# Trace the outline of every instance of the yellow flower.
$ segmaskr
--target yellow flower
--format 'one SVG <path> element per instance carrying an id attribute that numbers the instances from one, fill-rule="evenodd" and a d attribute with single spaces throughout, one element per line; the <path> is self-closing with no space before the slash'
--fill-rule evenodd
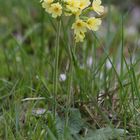
<path id="1" fill-rule="evenodd" d="M 86 23 L 80 19 L 77 19 L 75 23 L 73 23 L 72 28 L 73 30 L 74 28 L 74 33 L 76 34 L 82 32 L 82 33 L 86 32 Z"/>
<path id="2" fill-rule="evenodd" d="M 85 38 L 85 34 L 82 32 L 78 32 L 80 33 L 75 34 L 75 41 L 78 42 L 83 42 L 84 38 Z"/>
<path id="3" fill-rule="evenodd" d="M 79 9 L 80 1 L 78 0 L 66 0 L 67 6 L 66 4 L 66 8 L 70 11 L 75 14 Z"/>
<path id="4" fill-rule="evenodd" d="M 87 20 L 87 26 L 89 30 L 97 31 L 98 30 L 100 25 L 101 25 L 101 19 L 98 19 L 94 17 L 90 18 Z"/>
<path id="5" fill-rule="evenodd" d="M 80 14 L 81 16 L 82 10 L 78 10 L 75 14 L 76 19 L 79 19 Z"/>
<path id="6" fill-rule="evenodd" d="M 94 0 L 92 4 L 92 7 L 95 12 L 100 15 L 104 12 L 104 8 L 105 7 L 101 6 L 101 0 Z"/>
<path id="7" fill-rule="evenodd" d="M 91 3 L 89 0 L 80 0 L 80 3 L 79 8 L 82 10 L 89 6 Z"/>
<path id="8" fill-rule="evenodd" d="M 51 4 L 50 10 L 50 14 L 51 13 L 53 18 L 58 18 L 56 17 L 61 16 L 62 12 L 62 7 L 59 3 L 58 1 L 57 3 L 55 3 Z"/>
<path id="9" fill-rule="evenodd" d="M 42 6 L 45 10 L 47 12 L 51 14 L 53 18 L 56 18 L 62 15 L 62 11 L 63 12 L 65 16 L 70 16 L 74 15 L 75 19 L 75 21 L 72 25 L 72 29 L 74 30 L 75 41 L 77 42 L 81 42 L 84 40 L 87 29 L 91 30 L 96 31 L 98 30 L 100 25 L 101 25 L 101 18 L 90 17 L 90 18 L 87 16 L 90 11 L 90 9 L 92 9 L 99 15 L 103 14 L 104 10 L 104 8 L 101 4 L 101 0 L 92 0 L 93 1 L 91 5 L 91 0 L 63 0 L 59 0 L 59 3 L 58 0 L 40 0 L 42 4 Z M 82 18 L 81 16 L 82 14 Z"/>
<path id="10" fill-rule="evenodd" d="M 53 0 L 43 0 L 43 1 L 42 5 L 44 3 L 45 4 L 49 4 L 53 3 Z M 44 6 L 43 8 L 45 8 Z"/>
<path id="11" fill-rule="evenodd" d="M 49 13 L 50 13 L 51 2 L 52 4 L 53 2 L 53 0 L 43 0 L 42 5 L 43 8 L 45 8 L 45 11 Z"/>

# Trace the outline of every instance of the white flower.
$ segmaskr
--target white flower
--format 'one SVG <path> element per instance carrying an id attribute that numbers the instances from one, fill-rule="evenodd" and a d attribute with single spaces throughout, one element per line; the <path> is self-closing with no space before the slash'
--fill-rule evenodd
<path id="1" fill-rule="evenodd" d="M 59 78 L 59 82 L 60 80 L 62 82 L 66 80 L 66 74 L 60 74 Z"/>

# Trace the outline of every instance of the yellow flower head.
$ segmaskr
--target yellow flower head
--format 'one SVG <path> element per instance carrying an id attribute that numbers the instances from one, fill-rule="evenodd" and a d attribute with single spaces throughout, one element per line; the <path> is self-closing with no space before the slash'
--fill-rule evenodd
<path id="1" fill-rule="evenodd" d="M 87 29 L 94 31 L 96 31 L 98 30 L 100 25 L 101 25 L 101 19 L 99 18 L 92 17 L 88 17 L 89 14 L 87 13 L 89 12 L 93 9 L 98 15 L 100 15 L 104 12 L 104 8 L 101 4 L 101 0 L 93 0 L 92 4 L 91 4 L 90 0 L 60 0 L 59 2 L 56 0 L 41 0 L 42 6 L 45 10 L 47 12 L 51 14 L 53 18 L 56 18 L 62 15 L 62 11 L 63 12 L 65 16 L 70 16 L 74 15 L 75 19 L 74 23 L 72 24 L 72 28 L 74 31 L 75 41 L 77 42 L 81 42 L 84 40 Z"/>
<path id="2" fill-rule="evenodd" d="M 104 12 L 104 8 L 105 7 L 101 6 L 101 0 L 94 0 L 92 4 L 92 7 L 95 12 L 100 15 Z"/>
<path id="3" fill-rule="evenodd" d="M 47 6 L 51 6 L 49 5 L 54 1 L 52 0 L 43 0 L 42 5 L 43 8 L 47 9 L 49 7 Z"/>
<path id="4" fill-rule="evenodd" d="M 78 0 L 66 0 L 67 6 L 66 4 L 66 8 L 70 11 L 75 14 L 79 9 L 80 1 Z"/>
<path id="5" fill-rule="evenodd" d="M 78 19 L 79 19 L 80 14 L 81 16 L 82 10 L 78 10 L 75 14 L 75 18 Z"/>
<path id="6" fill-rule="evenodd" d="M 89 6 L 91 3 L 89 0 L 80 0 L 80 3 L 79 8 L 82 10 Z"/>
<path id="7" fill-rule="evenodd" d="M 50 13 L 50 9 L 51 5 L 53 2 L 53 0 L 43 0 L 42 5 L 43 8 L 45 8 L 45 11 L 49 13 Z"/>
<path id="8" fill-rule="evenodd" d="M 85 34 L 82 32 L 78 32 L 80 33 L 75 34 L 75 41 L 78 42 L 83 42 L 84 38 L 85 38 Z"/>
<path id="9" fill-rule="evenodd" d="M 73 23 L 72 28 L 73 30 L 74 28 L 74 33 L 76 34 L 82 32 L 82 33 L 86 32 L 86 23 L 80 19 L 77 19 L 75 23 Z"/>
<path id="10" fill-rule="evenodd" d="M 55 3 L 51 4 L 50 10 L 50 14 L 51 13 L 53 18 L 58 18 L 56 17 L 61 16 L 62 12 L 62 7 L 59 3 L 58 1 L 57 3 Z"/>
<path id="11" fill-rule="evenodd" d="M 42 5 L 44 3 L 45 4 L 49 4 L 53 3 L 54 0 L 43 0 L 43 1 Z M 44 6 L 43 8 L 45 8 Z"/>
<path id="12" fill-rule="evenodd" d="M 98 30 L 100 25 L 101 25 L 101 19 L 100 19 L 93 17 L 91 19 L 90 17 L 87 21 L 87 26 L 89 30 L 97 31 Z"/>

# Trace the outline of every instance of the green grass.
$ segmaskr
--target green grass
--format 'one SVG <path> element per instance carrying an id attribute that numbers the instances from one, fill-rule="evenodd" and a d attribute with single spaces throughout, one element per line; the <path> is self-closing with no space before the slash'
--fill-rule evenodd
<path id="1" fill-rule="evenodd" d="M 30 1 L 20 0 L 10 0 L 4 1 L 0 0 L 0 88 L 0 139 L 3 140 L 75 140 L 94 140 L 125 139 L 132 139 L 136 140 L 140 138 L 140 93 L 139 89 L 140 85 L 139 62 L 140 60 L 138 44 L 135 42 L 139 39 L 140 35 L 136 34 L 132 36 L 128 36 L 126 26 L 130 18 L 130 11 L 123 12 L 108 5 L 110 11 L 103 20 L 103 24 L 99 32 L 95 33 L 89 32 L 86 36 L 86 40 L 81 44 L 75 45 L 70 31 L 71 19 L 66 19 L 61 22 L 61 28 L 59 33 L 57 26 L 57 21 L 52 19 L 41 7 L 39 2 L 35 0 Z M 66 81 L 61 81 L 59 77 L 60 74 L 66 74 Z M 38 115 L 37 110 L 42 111 L 45 109 L 45 113 Z M 59 44 L 59 51 L 54 47 Z M 58 60 L 54 59 L 57 51 Z M 86 62 L 92 60 L 91 66 Z M 55 39 L 60 35 L 60 38 Z"/>

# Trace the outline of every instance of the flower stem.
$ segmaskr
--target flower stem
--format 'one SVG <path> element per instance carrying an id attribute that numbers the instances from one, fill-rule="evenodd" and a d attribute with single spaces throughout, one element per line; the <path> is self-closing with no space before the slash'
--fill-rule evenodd
<path id="1" fill-rule="evenodd" d="M 74 71 L 74 63 L 72 58 L 70 58 L 70 66 L 69 77 L 69 81 L 68 86 L 69 84 L 68 91 L 68 96 L 67 103 L 66 118 L 66 128 L 68 125 L 69 119 L 69 115 L 71 107 L 73 106 L 74 108 L 74 92 L 73 85 Z M 76 42 L 75 44 L 74 42 L 74 47 L 73 48 L 69 48 L 70 54 L 72 50 L 73 54 L 74 56 L 75 54 Z"/>
<path id="2" fill-rule="evenodd" d="M 55 36 L 57 36 L 56 40 L 55 55 L 55 59 L 54 74 L 54 92 L 53 90 L 54 94 L 53 97 L 54 95 L 53 99 L 54 97 L 54 118 L 56 116 L 56 112 L 57 104 L 56 99 L 58 88 L 58 77 L 59 63 L 59 51 L 60 47 L 59 49 L 60 45 L 60 35 L 61 25 L 61 21 L 58 21 L 57 26 L 57 35 Z"/>

